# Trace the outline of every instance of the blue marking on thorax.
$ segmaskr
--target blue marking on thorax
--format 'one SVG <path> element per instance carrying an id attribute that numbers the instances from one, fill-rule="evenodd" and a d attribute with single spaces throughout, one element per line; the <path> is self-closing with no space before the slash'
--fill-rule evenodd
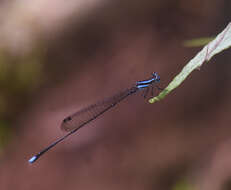
<path id="1" fill-rule="evenodd" d="M 151 78 L 151 79 L 141 81 L 137 81 L 136 84 L 138 85 L 145 84 L 149 84 L 156 80 L 155 78 Z"/>
<path id="2" fill-rule="evenodd" d="M 149 84 L 138 84 L 135 86 L 139 89 L 145 88 L 149 86 Z"/>

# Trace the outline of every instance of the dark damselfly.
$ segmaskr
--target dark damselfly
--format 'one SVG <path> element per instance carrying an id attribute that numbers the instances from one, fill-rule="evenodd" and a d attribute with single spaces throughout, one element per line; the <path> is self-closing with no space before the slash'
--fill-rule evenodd
<path id="1" fill-rule="evenodd" d="M 54 142 L 37 154 L 31 158 L 28 162 L 32 163 L 34 162 L 45 153 L 53 147 L 71 135 L 90 122 L 94 120 L 108 110 L 113 107 L 127 97 L 139 91 L 144 90 L 144 96 L 145 98 L 148 93 L 150 88 L 151 88 L 152 95 L 153 97 L 153 88 L 156 87 L 159 89 L 161 89 L 157 86 L 153 85 L 161 80 L 159 76 L 155 71 L 150 78 L 146 80 L 136 82 L 136 84 L 132 86 L 132 87 L 121 92 L 109 98 L 84 108 L 79 111 L 78 111 L 67 117 L 63 120 L 61 125 L 61 129 L 68 132 L 66 135 L 60 138 Z"/>

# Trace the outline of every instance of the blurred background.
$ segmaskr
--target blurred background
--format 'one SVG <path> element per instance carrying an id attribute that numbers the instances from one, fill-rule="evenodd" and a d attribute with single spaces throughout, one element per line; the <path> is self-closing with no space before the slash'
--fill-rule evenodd
<path id="1" fill-rule="evenodd" d="M 64 134 L 59 128 L 64 117 L 85 106 L 112 95 L 132 85 L 138 80 L 148 79 L 153 71 L 157 71 L 161 78 L 160 87 L 164 88 L 183 67 L 201 48 L 184 47 L 184 42 L 194 38 L 215 36 L 224 29 L 231 20 L 230 12 L 231 4 L 230 0 L 187 0 L 146 0 L 142 1 L 70 0 L 44 0 L 20 0 L 0 1 L 0 190 L 55 189 L 80 189 L 121 190 L 130 189 L 186 190 L 190 189 L 215 190 L 231 190 L 231 133 L 230 122 L 231 100 L 230 49 L 219 54 L 208 63 L 203 65 L 200 70 L 193 72 L 182 85 L 158 103 L 151 104 L 139 94 L 130 97 L 57 146 L 32 165 L 27 162 L 30 157 Z"/>

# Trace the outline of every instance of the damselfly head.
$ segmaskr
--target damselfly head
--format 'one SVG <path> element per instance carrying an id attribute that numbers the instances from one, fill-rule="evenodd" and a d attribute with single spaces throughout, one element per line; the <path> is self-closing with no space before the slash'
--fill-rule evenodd
<path id="1" fill-rule="evenodd" d="M 159 82 L 160 80 L 160 76 L 155 72 L 153 72 L 152 75 L 156 82 Z"/>

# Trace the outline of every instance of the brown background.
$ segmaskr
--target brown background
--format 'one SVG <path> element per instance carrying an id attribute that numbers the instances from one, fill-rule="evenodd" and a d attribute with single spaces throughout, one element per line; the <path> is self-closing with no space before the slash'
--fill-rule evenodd
<path id="1" fill-rule="evenodd" d="M 68 1 L 54 0 L 39 0 L 23 1 L 1 1 L 0 7 L 0 75 L 0 190 L 17 189 L 85 189 L 134 189 L 187 189 L 188 186 L 206 190 L 230 189 L 231 159 L 231 142 L 230 113 L 231 109 L 230 70 L 230 57 L 229 49 L 219 54 L 198 71 L 194 71 L 185 82 L 162 101 L 151 105 L 139 94 L 132 96 L 87 126 L 45 155 L 33 165 L 28 164 L 27 160 L 58 137 L 64 135 L 59 126 L 64 117 L 86 105 L 109 96 L 132 85 L 135 81 L 148 78 L 153 71 L 157 71 L 161 78 L 160 86 L 164 88 L 192 57 L 198 52 L 201 48 L 187 48 L 182 45 L 185 40 L 201 37 L 214 36 L 223 30 L 230 21 L 230 11 L 231 5 L 229 0 L 191 0 L 187 1 L 179 0 L 110 1 L 100 0 L 96 1 L 72 0 Z"/>

